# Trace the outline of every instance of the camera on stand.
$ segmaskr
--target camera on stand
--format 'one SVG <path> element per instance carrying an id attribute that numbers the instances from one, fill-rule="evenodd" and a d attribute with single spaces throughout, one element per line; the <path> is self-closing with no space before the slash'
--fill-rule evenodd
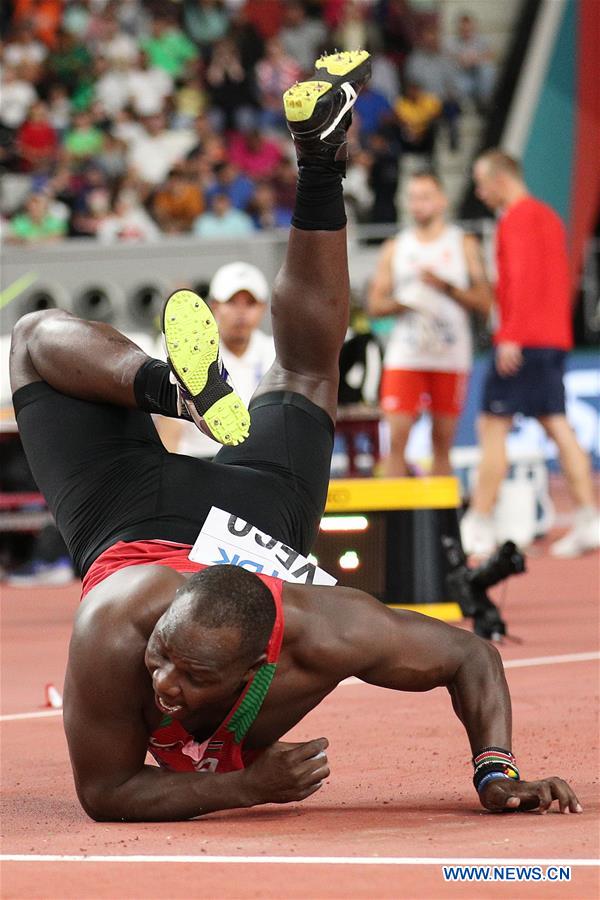
<path id="1" fill-rule="evenodd" d="M 459 540 L 449 536 L 442 536 L 442 543 L 449 568 L 446 578 L 446 588 L 449 600 L 458 603 L 464 617 L 473 619 L 475 633 L 488 640 L 499 641 L 506 635 L 506 624 L 502 618 L 497 606 L 492 602 L 487 594 L 487 589 L 499 583 L 512 575 L 520 574 L 526 571 L 525 557 L 512 541 L 507 541 L 487 560 L 479 566 L 470 568 Z"/>

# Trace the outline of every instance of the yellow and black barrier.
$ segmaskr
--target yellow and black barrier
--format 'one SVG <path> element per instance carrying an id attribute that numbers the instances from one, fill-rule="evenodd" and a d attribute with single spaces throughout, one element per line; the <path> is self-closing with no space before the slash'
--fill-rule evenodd
<path id="1" fill-rule="evenodd" d="M 446 601 L 445 581 L 448 568 L 441 541 L 442 535 L 458 538 L 458 512 L 460 497 L 458 481 L 452 477 L 417 478 L 335 479 L 330 482 L 325 513 L 318 538 L 313 552 L 320 566 L 337 578 L 339 583 L 364 590 L 391 606 L 415 610 L 449 621 L 456 621 L 462 618 L 458 604 Z"/>

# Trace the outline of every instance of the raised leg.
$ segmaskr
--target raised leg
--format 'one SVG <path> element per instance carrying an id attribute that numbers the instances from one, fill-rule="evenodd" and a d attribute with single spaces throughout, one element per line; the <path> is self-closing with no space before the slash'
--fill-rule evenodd
<path id="1" fill-rule="evenodd" d="M 322 408 L 335 420 L 339 377 L 338 359 L 348 325 L 349 315 L 349 283 L 345 227 L 337 231 L 307 231 L 292 227 L 285 261 L 275 283 L 272 300 L 272 319 L 277 358 L 273 366 L 261 382 L 256 395 L 275 390 L 293 391 L 302 394 Z"/>
<path id="2" fill-rule="evenodd" d="M 275 283 L 272 301 L 273 330 L 277 356 L 276 362 L 259 386 L 255 396 L 271 391 L 291 391 L 301 394 L 321 408 L 334 420 L 337 412 L 338 358 L 349 321 L 349 282 L 345 222 L 342 193 L 342 177 L 345 172 L 346 132 L 351 120 L 351 109 L 361 88 L 370 75 L 369 55 L 363 52 L 330 54 L 317 61 L 313 80 L 292 87 L 284 96 L 284 105 L 289 128 L 294 139 L 299 163 L 299 179 L 296 205 L 285 261 Z"/>

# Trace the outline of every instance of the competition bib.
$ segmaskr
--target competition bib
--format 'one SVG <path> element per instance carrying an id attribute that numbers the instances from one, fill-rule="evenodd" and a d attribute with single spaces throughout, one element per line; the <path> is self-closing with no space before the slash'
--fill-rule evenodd
<path id="1" fill-rule="evenodd" d="M 287 582 L 333 586 L 337 580 L 296 551 L 266 534 L 242 519 L 216 507 L 212 507 L 189 555 L 191 561 L 206 565 L 236 565 L 255 573 L 275 577 Z"/>

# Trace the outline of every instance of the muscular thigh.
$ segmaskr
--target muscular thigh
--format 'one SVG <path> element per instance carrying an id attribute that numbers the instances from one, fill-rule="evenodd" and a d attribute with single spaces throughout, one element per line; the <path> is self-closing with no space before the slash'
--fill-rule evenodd
<path id="1" fill-rule="evenodd" d="M 155 492 L 165 451 L 159 439 L 150 416 L 138 411 L 80 400 L 62 394 L 39 380 L 16 390 L 13 398 L 21 440 L 34 478 L 52 513 L 77 567 L 82 572 L 89 566 L 100 545 L 114 542 L 122 530 L 140 519 L 148 519 L 154 510 Z"/>
<path id="2" fill-rule="evenodd" d="M 327 495 L 333 444 L 333 422 L 323 409 L 300 393 L 288 391 L 275 391 L 254 397 L 250 405 L 252 425 L 249 438 L 238 447 L 222 448 L 214 460 L 228 469 L 228 476 L 240 479 L 239 484 L 247 485 L 249 489 L 244 497 L 236 497 L 238 504 L 248 506 L 249 514 L 242 516 L 280 540 L 287 541 L 295 549 L 305 553 L 310 550 L 317 534 Z"/>

